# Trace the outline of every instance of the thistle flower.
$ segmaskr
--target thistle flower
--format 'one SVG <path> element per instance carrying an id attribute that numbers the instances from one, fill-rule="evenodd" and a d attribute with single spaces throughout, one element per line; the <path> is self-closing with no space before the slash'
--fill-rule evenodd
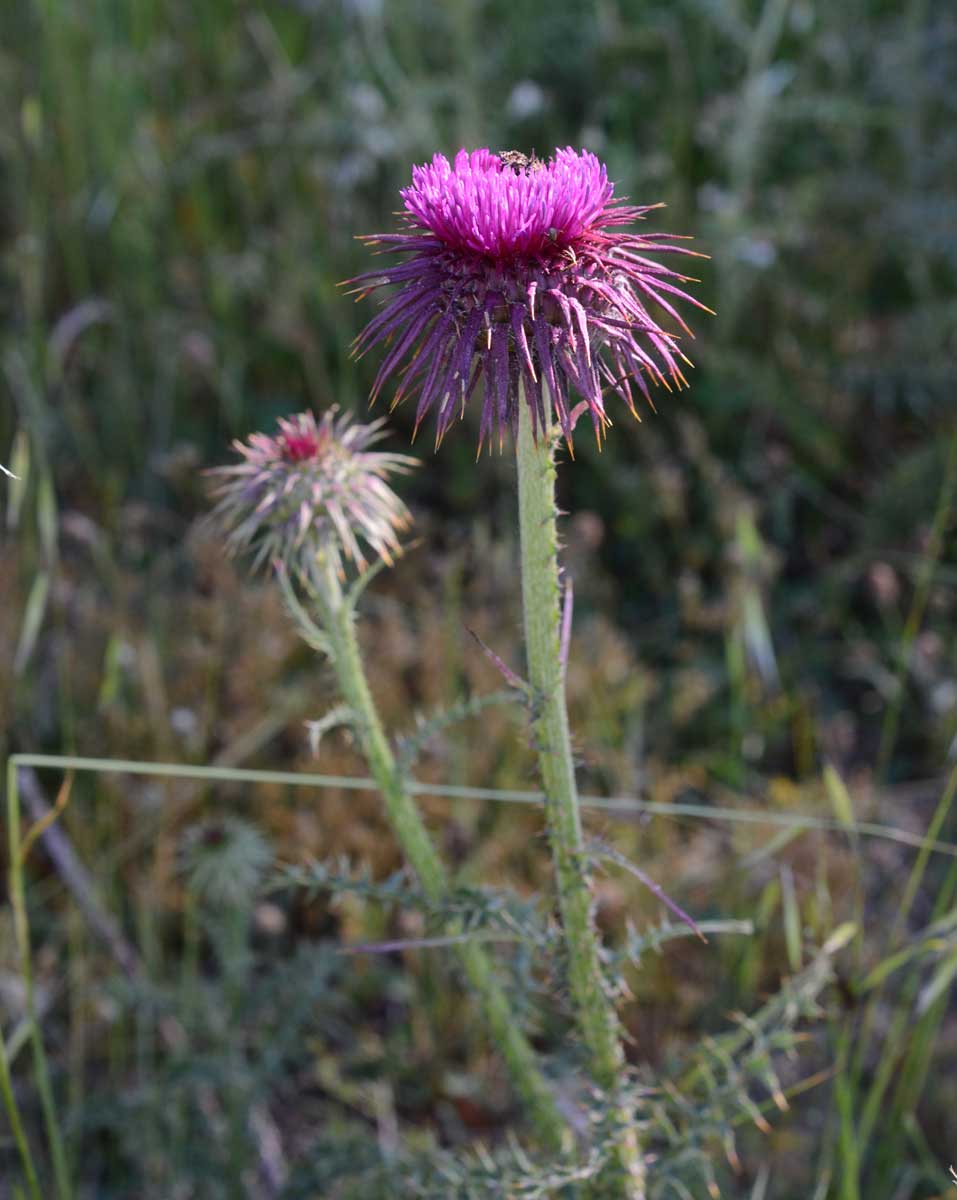
<path id="1" fill-rule="evenodd" d="M 669 318 L 690 336 L 670 297 L 700 305 L 676 285 L 691 279 L 646 258 L 646 252 L 694 254 L 669 234 L 616 232 L 660 205 L 634 207 L 616 199 L 604 165 L 592 153 L 565 148 L 546 162 L 514 152 L 459 151 L 452 164 L 438 153 L 429 164 L 413 168 L 412 186 L 403 190 L 405 231 L 364 238 L 381 252 L 404 255 L 403 260 L 352 280 L 360 297 L 388 284 L 400 287 L 355 341 L 359 356 L 384 340 L 389 346 L 373 385 L 373 400 L 397 370 L 403 375 L 394 402 L 417 392 L 416 430 L 428 411 L 435 409 L 439 442 L 481 382 L 485 383 L 478 446 L 515 424 L 521 382 L 536 428 L 544 422 L 546 395 L 568 444 L 577 415 L 587 407 L 599 441 L 607 423 L 603 391 L 615 391 L 637 418 L 633 385 L 651 403 L 649 384 L 686 386 L 680 363 L 688 363 L 675 333 L 664 330 L 657 320 Z M 581 404 L 572 407 L 571 388 L 581 396 Z"/>
<path id="2" fill-rule="evenodd" d="M 232 445 L 244 461 L 210 470 L 218 480 L 213 492 L 219 500 L 213 515 L 227 533 L 227 547 L 233 552 L 253 551 L 255 567 L 273 559 L 308 574 L 318 562 L 329 563 L 341 577 L 343 554 L 361 570 L 367 565 L 360 541 L 389 564 L 400 549 L 397 534 L 411 523 L 408 510 L 386 481 L 390 473 L 406 473 L 417 460 L 404 455 L 369 451 L 368 447 L 382 438 L 382 419 L 367 425 L 355 423 L 350 415 L 330 409 L 318 420 L 311 411 L 278 420 L 278 434 L 253 434 L 247 443 L 237 440 Z"/>

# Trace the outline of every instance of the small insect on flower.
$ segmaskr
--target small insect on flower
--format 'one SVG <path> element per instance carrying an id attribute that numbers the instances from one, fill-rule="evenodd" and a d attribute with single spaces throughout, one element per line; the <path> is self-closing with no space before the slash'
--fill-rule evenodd
<path id="1" fill-rule="evenodd" d="M 243 461 L 207 472 L 216 479 L 213 491 L 218 502 L 212 516 L 226 534 L 227 546 L 233 553 L 252 552 L 255 568 L 273 560 L 308 576 L 320 565 L 331 565 L 341 577 L 344 557 L 362 571 L 367 565 L 361 543 L 388 563 L 400 549 L 398 534 L 411 523 L 408 510 L 386 481 L 390 474 L 408 472 L 418 461 L 409 456 L 368 450 L 383 436 L 383 420 L 363 425 L 331 408 L 319 419 L 310 411 L 279 419 L 276 435 L 253 434 L 247 443 L 237 440 L 232 445 Z"/>
<path id="2" fill-rule="evenodd" d="M 498 157 L 506 167 L 511 167 L 518 174 L 530 170 L 537 171 L 545 168 L 546 164 L 536 156 L 534 150 L 530 156 L 516 150 L 500 151 Z"/>
<path id="3" fill-rule="evenodd" d="M 429 164 L 412 168 L 412 185 L 402 191 L 404 229 L 363 239 L 382 253 L 401 255 L 402 260 L 351 280 L 360 299 L 388 284 L 399 288 L 355 341 L 359 356 L 381 343 L 387 348 L 372 389 L 373 400 L 392 377 L 401 376 L 393 402 L 417 393 L 416 429 L 429 411 L 435 411 L 438 442 L 481 385 L 480 447 L 514 426 L 522 394 L 538 429 L 549 406 L 570 445 L 576 407 L 569 396 L 574 390 L 583 400 L 599 440 L 607 424 L 605 393 L 616 393 L 636 417 L 635 390 L 651 402 L 651 386 L 685 386 L 682 366 L 690 363 L 679 345 L 681 334 L 692 336 L 672 301 L 686 301 L 711 312 L 679 287 L 692 279 L 647 257 L 648 253 L 693 255 L 676 234 L 621 232 L 659 206 L 629 206 L 616 199 L 604 165 L 594 155 L 565 148 L 546 161 L 516 151 L 460 150 L 452 163 L 437 153 Z"/>

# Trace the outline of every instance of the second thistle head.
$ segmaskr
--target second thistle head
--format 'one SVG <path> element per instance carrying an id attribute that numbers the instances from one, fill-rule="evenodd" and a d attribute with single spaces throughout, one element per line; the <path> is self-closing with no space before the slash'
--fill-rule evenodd
<path id="1" fill-rule="evenodd" d="M 429 164 L 413 168 L 411 186 L 403 190 L 405 229 L 365 240 L 402 260 L 353 280 L 362 295 L 389 284 L 399 288 L 356 341 L 359 354 L 382 342 L 387 348 L 373 387 L 374 397 L 397 372 L 403 376 L 394 400 L 417 393 L 416 426 L 430 410 L 435 412 L 439 440 L 482 384 L 480 445 L 514 424 L 522 390 L 537 425 L 550 409 L 569 442 L 576 408 L 572 393 L 579 395 L 599 437 L 606 425 L 605 392 L 615 392 L 634 414 L 635 391 L 650 400 L 650 385 L 683 386 L 681 335 L 691 333 L 674 307 L 675 299 L 705 307 L 682 291 L 687 277 L 647 257 L 648 253 L 692 254 L 670 234 L 623 230 L 658 206 L 635 207 L 618 201 L 604 166 L 594 155 L 565 148 L 546 161 L 515 152 L 459 151 L 452 163 L 438 153 Z"/>
<path id="2" fill-rule="evenodd" d="M 214 469 L 216 506 L 213 516 L 224 530 L 230 551 L 252 553 L 255 567 L 274 561 L 309 580 L 319 569 L 332 569 L 341 577 L 345 558 L 361 570 L 368 564 L 362 546 L 387 562 L 400 550 L 398 534 L 410 524 L 409 511 L 386 481 L 391 474 L 407 472 L 417 461 L 409 456 L 369 450 L 382 436 L 383 420 L 363 425 L 331 408 L 318 419 L 311 411 L 280 419 L 275 434 L 253 434 L 248 441 L 233 444 L 242 461 Z"/>

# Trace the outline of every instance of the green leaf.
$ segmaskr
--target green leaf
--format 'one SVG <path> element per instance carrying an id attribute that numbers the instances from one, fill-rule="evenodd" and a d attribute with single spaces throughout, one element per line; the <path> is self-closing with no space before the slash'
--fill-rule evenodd
<path id="1" fill-rule="evenodd" d="M 794 883 L 793 871 L 787 866 L 781 866 L 781 894 L 785 942 L 790 966 L 793 971 L 800 970 L 802 963 L 802 940 L 800 911 Z"/>
<path id="2" fill-rule="evenodd" d="M 46 571 L 37 575 L 30 590 L 25 610 L 24 617 L 14 661 L 14 674 L 21 675 L 32 653 L 44 619 L 49 595 L 50 575 Z"/>
<path id="3" fill-rule="evenodd" d="M 3 468 L 4 472 L 11 480 L 8 491 L 7 528 L 13 530 L 17 528 L 26 493 L 30 467 L 30 451 L 29 440 L 24 430 L 18 430 L 13 440 L 10 468 Z"/>
<path id="4" fill-rule="evenodd" d="M 886 958 L 871 970 L 859 986 L 860 992 L 866 992 L 881 985 L 888 977 L 922 951 L 922 946 L 910 946 Z"/>
<path id="5" fill-rule="evenodd" d="M 917 1005 L 917 1012 L 922 1015 L 928 1011 L 946 992 L 957 976 L 957 949 L 941 962 L 928 983 L 920 993 Z"/>
<path id="6" fill-rule="evenodd" d="M 845 947 L 858 934 L 858 925 L 854 922 L 844 922 L 832 933 L 822 948 L 822 952 L 828 956 L 832 956 Z"/>
<path id="7" fill-rule="evenodd" d="M 51 473 L 47 470 L 40 477 L 37 493 L 37 522 L 45 561 L 48 566 L 56 561 L 58 547 L 58 524 L 57 505 Z"/>
<path id="8" fill-rule="evenodd" d="M 826 764 L 823 777 L 826 791 L 837 819 L 846 830 L 853 834 L 856 830 L 852 799 L 842 778 L 831 764 Z"/>

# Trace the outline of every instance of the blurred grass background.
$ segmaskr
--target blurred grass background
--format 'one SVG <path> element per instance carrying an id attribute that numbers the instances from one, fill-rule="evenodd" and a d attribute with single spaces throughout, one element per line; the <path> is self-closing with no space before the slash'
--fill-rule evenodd
<path id="1" fill-rule="evenodd" d="M 344 297 L 336 282 L 368 266 L 355 235 L 389 228 L 412 163 L 466 144 L 527 150 L 582 145 L 604 157 L 621 195 L 668 205 L 660 221 L 711 254 L 696 293 L 719 313 L 696 321 L 693 386 L 636 425 L 622 414 L 601 456 L 585 440 L 560 476 L 578 625 L 568 684 L 586 791 L 757 812 L 818 814 L 845 834 L 687 817 L 596 824 L 696 915 L 755 918 L 755 937 L 666 950 L 636 973 L 625 1014 L 637 1059 L 661 1067 L 679 1047 L 753 1009 L 845 918 L 862 925 L 787 1084 L 825 1074 L 762 1134 L 745 1121 L 739 1170 L 715 1148 L 723 1195 L 788 1200 L 922 1200 L 948 1192 L 946 1165 L 957 1151 L 957 1024 L 948 999 L 957 964 L 953 859 L 854 834 L 853 818 L 953 839 L 947 784 L 957 741 L 957 356 L 957 13 L 947 0 L 603 0 L 597 3 L 404 0 L 202 0 L 8 0 L 0 22 L 0 461 L 10 466 L 0 590 L 0 749 L 363 772 L 345 739 L 328 736 L 315 763 L 301 723 L 329 706 L 329 682 L 294 637 L 269 586 L 249 586 L 199 519 L 208 508 L 200 468 L 225 460 L 228 442 L 306 405 L 364 408 L 374 363 L 349 361 L 348 344 L 375 309 Z M 449 995 L 448 964 L 425 952 L 348 968 L 327 943 L 416 928 L 413 916 L 371 903 L 267 902 L 225 924 L 179 861 L 199 819 L 243 815 L 265 858 L 348 857 L 381 876 L 399 865 L 373 796 L 77 779 L 62 824 L 146 966 L 135 987 L 123 983 L 37 848 L 29 882 L 45 1030 L 83 1196 L 245 1196 L 251 1152 L 228 1114 L 221 1137 L 199 1136 L 194 1105 L 210 1085 L 232 1114 L 271 1104 L 288 1160 L 326 1163 L 301 1195 L 335 1195 L 331 1162 L 357 1155 L 363 1132 L 436 1126 L 446 1142 L 500 1134 L 511 1118 L 498 1067 Z M 376 689 L 391 723 L 500 683 L 465 631 L 472 627 L 512 664 L 520 661 L 509 456 L 474 464 L 474 430 L 460 429 L 409 483 L 421 543 L 370 595 L 367 635 Z M 548 883 L 535 812 L 435 799 L 428 806 L 449 855 L 475 878 L 531 889 Z M 432 743 L 421 771 L 443 782 L 526 787 L 533 776 L 520 725 L 496 710 Z M 599 879 L 602 922 L 610 933 L 660 917 L 655 901 L 612 873 Z M 309 1062 L 275 1036 L 288 997 L 254 987 L 250 944 L 299 997 Z M 23 1006 L 10 927 L 3 917 L 0 1003 L 14 1038 Z M 170 1055 L 156 1033 L 171 1011 L 188 1031 L 189 1053 Z M 554 1050 L 568 1016 L 558 1010 L 539 1037 Z M 402 446 L 412 414 L 401 407 L 392 420 Z M 30 1116 L 30 1073 L 14 1063 Z"/>

